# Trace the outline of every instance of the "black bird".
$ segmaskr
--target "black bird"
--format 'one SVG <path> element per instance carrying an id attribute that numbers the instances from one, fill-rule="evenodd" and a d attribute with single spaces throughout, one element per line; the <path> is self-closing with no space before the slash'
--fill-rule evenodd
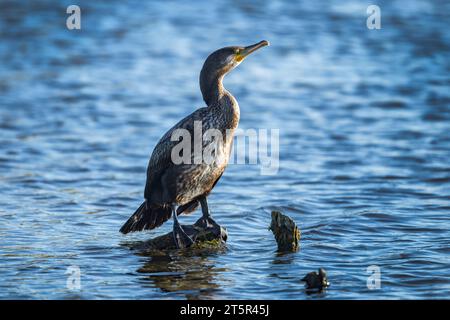
<path id="1" fill-rule="evenodd" d="M 264 40 L 256 44 L 245 47 L 233 46 L 220 49 L 209 55 L 204 64 L 200 74 L 200 87 L 203 98 L 207 106 L 197 110 L 183 119 L 170 129 L 159 141 L 152 153 L 147 170 L 147 178 L 144 195 L 145 200 L 119 231 L 123 233 L 157 228 L 173 216 L 174 220 L 173 229 L 174 239 L 178 248 L 188 247 L 194 242 L 184 231 L 178 221 L 177 215 L 186 214 L 195 210 L 200 203 L 202 210 L 202 218 L 197 222 L 220 232 L 220 226 L 213 220 L 209 211 L 206 198 L 222 175 L 228 163 L 232 145 L 234 131 L 238 126 L 240 115 L 239 105 L 233 95 L 224 88 L 222 82 L 224 76 L 242 62 L 248 55 L 262 47 L 268 46 L 269 42 Z M 191 151 L 188 161 L 176 164 L 172 160 L 172 150 L 180 141 L 174 140 L 172 136 L 179 129 L 187 130 L 192 138 Z M 200 147 L 195 145 L 194 136 L 194 128 L 196 124 L 200 124 L 203 133 L 210 129 L 218 130 L 222 134 L 222 138 L 215 141 L 216 147 L 211 154 L 212 159 L 199 161 L 197 157 L 212 146 L 211 139 L 202 139 Z"/>

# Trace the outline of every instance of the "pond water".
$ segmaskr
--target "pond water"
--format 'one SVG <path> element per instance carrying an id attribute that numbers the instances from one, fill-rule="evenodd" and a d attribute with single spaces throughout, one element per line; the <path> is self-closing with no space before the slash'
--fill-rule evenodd
<path id="1" fill-rule="evenodd" d="M 28 2 L 4 1 L 0 2 L 0 281 L 0 298 L 26 299 L 377 299 L 450 298 L 450 64 L 449 3 L 445 1 L 379 1 L 382 17 L 380 31 L 366 28 L 366 3 L 362 1 L 259 2 L 213 1 L 198 2 L 76 1 L 82 12 L 81 30 L 66 29 L 66 7 L 73 2 L 39 1 Z M 225 86 L 240 101 L 242 129 L 279 129 L 279 171 L 274 175 L 263 175 L 259 165 L 230 165 L 208 200 L 215 219 L 229 230 L 227 250 L 200 254 L 179 253 L 151 256 L 127 249 L 129 245 L 171 231 L 171 221 L 159 229 L 124 236 L 118 230 L 143 200 L 146 167 L 152 150 L 160 136 L 181 118 L 203 105 L 198 85 L 198 75 L 207 54 L 226 45 L 247 45 L 265 39 L 273 44 L 247 59 L 225 79 Z M 301 247 L 297 253 L 279 254 L 269 227 L 271 210 L 280 210 L 294 219 L 302 230 Z M 307 294 L 300 278 L 321 266 L 327 270 L 331 286 L 320 294 Z M 368 266 L 380 267 L 381 288 L 368 290 Z M 72 290 L 67 285 L 70 266 L 80 269 L 81 289 Z M 199 209 L 193 215 L 180 217 L 182 223 L 193 223 L 200 215 Z"/>

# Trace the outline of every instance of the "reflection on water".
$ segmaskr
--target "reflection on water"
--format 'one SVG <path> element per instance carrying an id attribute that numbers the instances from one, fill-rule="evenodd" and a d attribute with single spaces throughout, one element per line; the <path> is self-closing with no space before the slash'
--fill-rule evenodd
<path id="1" fill-rule="evenodd" d="M 281 252 L 277 252 L 274 256 L 274 258 L 272 262 L 274 264 L 289 264 L 293 262 L 296 253 L 292 253 L 288 252 L 288 253 Z"/>
<path id="2" fill-rule="evenodd" d="M 139 279 L 143 287 L 149 286 L 159 288 L 163 293 L 173 294 L 186 299 L 214 299 L 217 292 L 220 292 L 221 286 L 221 274 L 229 272 L 227 268 L 221 267 L 216 265 L 215 261 L 218 256 L 226 253 L 227 248 L 222 246 L 216 247 L 208 247 L 180 250 L 160 250 L 146 249 L 143 242 L 129 242 L 120 244 L 132 250 L 133 254 L 143 257 L 142 266 L 135 271 L 139 274 Z"/>
<path id="3" fill-rule="evenodd" d="M 164 292 L 175 293 L 180 292 L 188 299 L 201 299 L 214 298 L 216 291 L 219 291 L 220 285 L 217 280 L 221 273 L 230 271 L 225 268 L 218 267 L 206 256 L 195 256 L 177 255 L 164 254 L 152 256 L 137 272 L 142 274 L 142 280 L 151 282 L 152 285 L 160 289 Z"/>
<path id="4" fill-rule="evenodd" d="M 343 1 L 276 2 L 222 1 L 199 3 L 171 1 L 76 1 L 82 10 L 82 31 L 70 31 L 65 28 L 66 3 L 45 0 L 26 2 L 0 1 L 0 202 L 0 298 L 93 299 L 181 299 L 190 298 L 307 299 L 450 298 L 450 163 L 450 63 L 449 3 L 445 1 L 390 1 L 381 3 L 382 30 L 366 29 L 366 3 L 357 0 Z M 141 202 L 148 158 L 160 135 L 184 116 L 203 105 L 197 80 L 204 58 L 214 49 L 228 45 L 245 45 L 267 38 L 272 45 L 245 61 L 225 79 L 225 87 L 235 95 L 241 107 L 241 129 L 280 129 L 280 169 L 275 176 L 264 176 L 257 165 L 230 165 L 208 200 L 215 220 L 229 230 L 227 249 L 222 252 L 151 254 L 128 250 L 126 244 L 144 240 L 170 231 L 170 222 L 159 230 L 124 236 L 117 231 Z M 279 210 L 291 216 L 303 230 L 299 253 L 279 255 L 269 227 L 271 210 Z M 331 286 L 321 295 L 308 295 L 300 278 L 320 267 L 326 268 Z M 367 266 L 380 266 L 382 286 L 378 291 L 367 289 Z M 81 272 L 81 291 L 67 289 L 67 267 L 78 266 Z M 183 224 L 193 223 L 201 213 L 180 217 Z"/>

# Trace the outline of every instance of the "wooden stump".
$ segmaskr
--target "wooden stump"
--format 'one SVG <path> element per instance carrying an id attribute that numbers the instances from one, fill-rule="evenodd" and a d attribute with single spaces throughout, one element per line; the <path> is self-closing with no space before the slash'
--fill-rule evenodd
<path id="1" fill-rule="evenodd" d="M 289 217 L 284 215 L 280 212 L 276 211 L 272 211 L 271 215 L 272 219 L 271 224 L 269 228 L 273 233 L 277 242 L 279 251 L 297 251 L 299 247 L 300 233 L 299 229 L 293 220 Z"/>
<path id="2" fill-rule="evenodd" d="M 193 225 L 182 225 L 183 230 L 194 240 L 194 244 L 189 249 L 219 248 L 224 247 L 226 241 L 228 236 L 226 228 L 220 227 L 220 235 L 217 234 L 213 228 L 204 228 L 195 224 Z M 155 250 L 162 251 L 178 249 L 174 240 L 172 230 L 171 232 L 143 242 L 136 246 L 134 246 L 134 249 L 150 251 Z"/>

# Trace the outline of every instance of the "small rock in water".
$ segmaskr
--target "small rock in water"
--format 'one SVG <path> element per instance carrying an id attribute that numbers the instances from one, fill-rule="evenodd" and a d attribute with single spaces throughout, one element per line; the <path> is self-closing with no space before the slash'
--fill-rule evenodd
<path id="1" fill-rule="evenodd" d="M 310 272 L 301 280 L 306 282 L 305 286 L 306 286 L 307 289 L 314 289 L 321 290 L 324 288 L 329 286 L 330 284 L 328 281 L 327 277 L 326 272 L 323 268 L 319 268 L 318 272 Z"/>

